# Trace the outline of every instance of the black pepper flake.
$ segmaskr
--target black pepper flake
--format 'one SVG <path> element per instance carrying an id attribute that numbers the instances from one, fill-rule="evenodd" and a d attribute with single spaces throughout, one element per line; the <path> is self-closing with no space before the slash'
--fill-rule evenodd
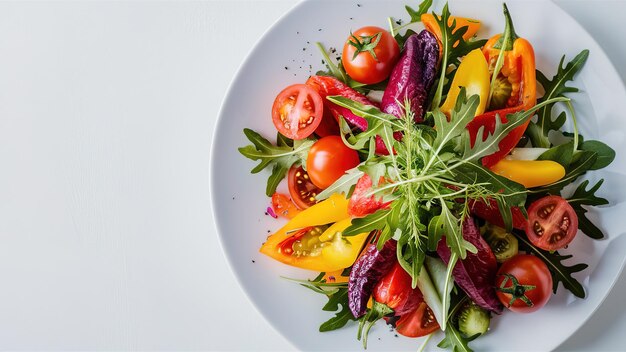
<path id="1" fill-rule="evenodd" d="M 268 212 L 263 213 L 267 216 L 268 214 L 269 216 Z"/>
<path id="2" fill-rule="evenodd" d="M 288 70 L 288 67 L 286 66 L 283 68 L 286 70 Z"/>
<path id="3" fill-rule="evenodd" d="M 351 20 L 353 20 L 353 17 L 348 18 Z"/>
<path id="4" fill-rule="evenodd" d="M 401 25 L 402 24 L 402 20 L 400 19 L 394 22 L 398 25 Z"/>
<path id="5" fill-rule="evenodd" d="M 292 75 L 297 76 L 295 73 Z"/>
<path id="6" fill-rule="evenodd" d="M 302 48 L 303 51 L 306 51 L 306 48 Z"/>
<path id="7" fill-rule="evenodd" d="M 394 334 L 394 335 L 396 338 L 399 337 L 398 334 Z"/>
<path id="8" fill-rule="evenodd" d="M 333 47 L 329 48 L 330 53 L 334 54 L 335 52 L 336 54 L 337 49 Z"/>
<path id="9" fill-rule="evenodd" d="M 235 197 L 233 195 L 232 200 L 235 200 Z"/>
<path id="10" fill-rule="evenodd" d="M 300 69 L 302 69 L 302 66 L 299 66 Z"/>
<path id="11" fill-rule="evenodd" d="M 323 60 L 320 61 L 322 62 L 320 63 L 325 64 L 325 61 Z"/>
<path id="12" fill-rule="evenodd" d="M 271 233 L 271 230 L 267 230 L 267 233 Z"/>
<path id="13" fill-rule="evenodd" d="M 307 44 L 310 44 L 310 41 L 307 41 Z"/>
<path id="14" fill-rule="evenodd" d="M 255 263 L 255 260 L 252 260 L 252 263 Z"/>
<path id="15" fill-rule="evenodd" d="M 319 30 L 318 28 L 318 31 L 322 31 L 321 27 Z"/>
<path id="16" fill-rule="evenodd" d="M 357 2 L 357 7 L 361 7 L 362 5 L 363 4 L 358 4 Z"/>
<path id="17" fill-rule="evenodd" d="M 300 32 L 298 31 L 295 33 L 300 34 Z"/>
<path id="18" fill-rule="evenodd" d="M 379 338 L 378 336 L 378 340 L 381 340 L 380 336 Z"/>

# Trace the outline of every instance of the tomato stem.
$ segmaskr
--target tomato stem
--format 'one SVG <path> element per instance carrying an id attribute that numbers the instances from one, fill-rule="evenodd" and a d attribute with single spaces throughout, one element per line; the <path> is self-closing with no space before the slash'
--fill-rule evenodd
<path id="1" fill-rule="evenodd" d="M 382 32 L 376 33 L 370 36 L 362 36 L 356 37 L 351 31 L 350 35 L 355 40 L 349 40 L 348 43 L 356 48 L 356 50 L 351 60 L 355 60 L 358 55 L 363 52 L 369 52 L 374 59 L 378 62 L 379 61 L 374 50 L 380 41 L 382 36 Z"/>
<path id="2" fill-rule="evenodd" d="M 508 306 L 512 306 L 515 301 L 519 299 L 525 303 L 528 307 L 532 307 L 535 304 L 526 296 L 526 292 L 534 289 L 537 287 L 534 285 L 521 285 L 515 276 L 508 274 L 503 274 L 504 278 L 500 286 L 497 290 L 504 293 L 509 294 L 512 296 Z M 505 287 L 509 279 L 511 282 L 511 287 Z"/>

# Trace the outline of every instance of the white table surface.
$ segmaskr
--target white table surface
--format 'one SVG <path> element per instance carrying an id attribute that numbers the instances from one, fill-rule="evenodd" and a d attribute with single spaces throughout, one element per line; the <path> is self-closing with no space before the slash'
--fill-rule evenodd
<path id="1" fill-rule="evenodd" d="M 229 82 L 249 50 L 266 29 L 297 2 L 293 0 L 275 1 L 141 2 L 0 2 L 0 350 L 293 350 L 289 343 L 266 323 L 241 291 L 222 254 L 212 217 L 209 196 L 209 152 L 217 113 Z M 572 1 L 558 0 L 558 4 L 580 22 L 600 42 L 624 80 L 626 56 L 626 1 Z M 559 350 L 623 350 L 623 334 L 626 330 L 626 278 L 624 274 L 597 313 Z"/>

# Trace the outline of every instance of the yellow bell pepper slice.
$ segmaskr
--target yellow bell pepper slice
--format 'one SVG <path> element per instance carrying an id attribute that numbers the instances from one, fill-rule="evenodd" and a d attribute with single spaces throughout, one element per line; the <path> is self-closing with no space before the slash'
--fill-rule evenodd
<path id="1" fill-rule="evenodd" d="M 460 91 L 460 87 L 465 87 L 467 97 L 474 95 L 479 95 L 480 101 L 474 116 L 481 115 L 485 110 L 488 99 L 490 83 L 489 82 L 489 71 L 488 64 L 483 54 L 480 49 L 475 49 L 464 57 L 455 74 L 449 91 L 445 101 L 439 109 L 449 116 L 456 104 Z"/>
<path id="2" fill-rule="evenodd" d="M 301 212 L 278 231 L 269 237 L 260 249 L 260 252 L 288 265 L 320 272 L 330 272 L 343 269 L 353 264 L 360 252 L 368 237 L 369 233 L 363 233 L 358 235 L 347 237 L 342 236 L 342 232 L 351 224 L 351 219 L 348 215 L 347 210 L 348 200 L 341 195 L 336 194 L 327 199 Z M 332 224 L 321 234 L 317 226 Z"/>
<path id="3" fill-rule="evenodd" d="M 565 170 L 563 166 L 556 162 L 549 160 L 511 160 L 503 159 L 490 168 L 493 172 L 508 179 L 523 185 L 527 188 L 537 187 L 547 185 L 562 179 L 565 175 Z"/>

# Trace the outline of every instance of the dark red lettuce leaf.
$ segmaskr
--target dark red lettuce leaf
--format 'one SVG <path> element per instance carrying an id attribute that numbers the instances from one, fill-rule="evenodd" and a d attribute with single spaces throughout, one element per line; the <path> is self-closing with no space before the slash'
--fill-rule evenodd
<path id="1" fill-rule="evenodd" d="M 351 271 L 348 284 L 348 301 L 350 310 L 355 318 L 362 316 L 367 311 L 367 303 L 377 283 L 383 277 L 393 268 L 396 256 L 396 241 L 392 240 L 388 240 L 380 251 L 377 249 L 375 244 L 369 244 L 367 248 L 354 264 Z"/>
<path id="2" fill-rule="evenodd" d="M 463 222 L 462 233 L 464 239 L 474 245 L 477 249 L 477 253 L 473 254 L 469 252 L 464 260 L 458 260 L 452 272 L 455 281 L 467 294 L 476 304 L 483 308 L 496 313 L 501 313 L 503 307 L 496 295 L 495 286 L 495 282 L 497 270 L 497 262 L 495 256 L 487 243 L 482 237 L 476 224 L 473 218 L 469 217 Z M 438 244 L 437 253 L 446 264 L 449 262 L 451 253 L 444 236 Z"/>
<path id="3" fill-rule="evenodd" d="M 405 43 L 403 52 L 398 62 L 391 73 L 388 85 L 383 96 L 381 106 L 382 111 L 400 118 L 404 113 L 403 105 L 406 99 L 410 101 L 411 109 L 414 113 L 416 122 L 422 122 L 427 103 L 429 92 L 435 80 L 438 67 L 439 53 L 439 46 L 436 37 L 430 32 L 424 30 L 418 34 L 411 35 Z"/>

